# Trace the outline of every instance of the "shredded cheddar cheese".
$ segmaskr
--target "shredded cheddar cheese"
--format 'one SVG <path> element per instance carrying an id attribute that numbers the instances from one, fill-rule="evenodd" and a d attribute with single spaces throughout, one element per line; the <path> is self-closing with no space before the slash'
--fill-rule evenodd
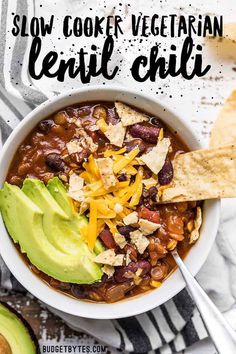
<path id="1" fill-rule="evenodd" d="M 138 155 L 141 150 L 137 147 L 127 153 L 126 146 L 119 149 L 106 150 L 103 154 L 96 157 L 91 154 L 83 165 L 84 170 L 75 177 L 83 180 L 85 185 L 81 185 L 80 195 L 83 195 L 83 200 L 78 203 L 77 207 L 81 214 L 88 210 L 89 223 L 81 229 L 81 235 L 87 242 L 90 248 L 93 250 L 97 237 L 106 224 L 115 239 L 119 234 L 117 226 L 124 225 L 124 220 L 135 212 L 136 207 L 139 203 L 142 194 L 143 186 L 147 188 L 153 185 L 157 184 L 157 180 L 153 178 L 143 180 L 143 163 Z M 104 119 L 98 119 L 96 123 L 100 130 L 105 133 L 109 127 Z M 165 134 L 161 129 L 159 137 L 161 141 Z M 119 175 L 125 175 L 125 181 L 119 181 Z"/>
<path id="2" fill-rule="evenodd" d="M 90 212 L 88 230 L 87 237 L 88 245 L 91 250 L 93 250 L 96 241 L 97 235 L 97 204 L 95 200 L 91 200 L 90 203 Z"/>
<path id="3" fill-rule="evenodd" d="M 139 148 L 136 148 L 128 153 L 128 154 L 124 156 L 118 161 L 114 163 L 113 168 L 114 173 L 116 174 L 126 167 L 138 154 L 139 152 Z"/>
<path id="4" fill-rule="evenodd" d="M 120 155 L 126 152 L 126 147 L 124 147 L 118 150 L 108 150 L 104 152 L 104 157 L 109 157 L 113 156 Z"/>
<path id="5" fill-rule="evenodd" d="M 100 130 L 104 133 L 105 133 L 108 127 L 108 126 L 104 119 L 99 119 L 96 123 L 96 124 Z"/>

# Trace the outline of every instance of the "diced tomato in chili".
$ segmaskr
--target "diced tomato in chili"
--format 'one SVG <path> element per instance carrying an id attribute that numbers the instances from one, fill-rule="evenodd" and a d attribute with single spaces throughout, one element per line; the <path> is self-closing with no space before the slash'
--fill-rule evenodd
<path id="1" fill-rule="evenodd" d="M 167 228 L 169 232 L 176 234 L 182 235 L 184 232 L 183 227 L 184 229 L 184 226 L 183 221 L 181 217 L 176 215 L 171 215 L 167 220 Z"/>
<path id="2" fill-rule="evenodd" d="M 147 219 L 149 221 L 155 223 L 160 223 L 160 216 L 159 211 L 152 211 L 147 208 L 143 206 L 141 206 L 138 212 L 139 219 L 140 218 Z"/>
<path id="3" fill-rule="evenodd" d="M 102 241 L 105 246 L 105 247 L 110 248 L 115 248 L 116 246 L 116 244 L 112 235 L 109 229 L 105 228 L 106 229 L 103 229 L 99 235 L 99 237 Z"/>

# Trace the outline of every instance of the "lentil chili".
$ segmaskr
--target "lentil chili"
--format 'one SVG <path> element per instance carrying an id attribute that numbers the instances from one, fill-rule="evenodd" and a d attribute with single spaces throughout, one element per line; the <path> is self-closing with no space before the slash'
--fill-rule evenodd
<path id="1" fill-rule="evenodd" d="M 176 266 L 168 252 L 177 246 L 180 254 L 183 258 L 190 248 L 189 241 L 189 235 L 193 227 L 197 204 L 194 202 L 176 203 L 164 205 L 159 205 L 157 201 L 158 187 L 154 186 L 143 189 L 137 210 L 139 217 L 161 225 L 154 233 L 148 236 L 149 244 L 143 254 L 139 253 L 136 248 L 130 241 L 130 233 L 137 229 L 136 225 L 125 225 L 118 227 L 119 234 L 125 236 L 127 243 L 124 248 L 120 248 L 115 242 L 112 233 L 106 225 L 101 232 L 99 237 L 105 247 L 109 249 L 113 248 L 123 254 L 129 252 L 130 262 L 126 265 L 116 267 L 114 275 L 109 278 L 105 273 L 101 282 L 90 285 L 80 285 L 61 282 L 41 272 L 24 257 L 30 269 L 46 282 L 50 286 L 73 297 L 96 301 L 114 302 L 122 299 L 127 296 L 135 295 L 157 287 Z M 70 172 L 77 172 L 81 170 L 83 162 L 87 160 L 91 152 L 87 146 L 78 154 L 68 154 L 66 146 L 73 138 L 78 128 L 78 120 L 88 135 L 98 147 L 93 157 L 102 156 L 103 152 L 109 149 L 118 150 L 95 125 L 100 118 L 113 125 L 120 121 L 113 103 L 109 102 L 92 102 L 68 107 L 41 121 L 18 148 L 9 170 L 7 177 L 9 183 L 21 186 L 26 177 L 37 178 L 46 183 L 54 176 L 58 176 L 64 183 L 68 183 Z M 172 161 L 176 155 L 189 151 L 186 146 L 175 133 L 171 131 L 158 117 L 150 117 L 149 121 L 132 125 L 128 127 L 123 146 L 126 146 L 126 152 L 132 151 L 135 147 L 139 147 L 139 154 L 147 152 L 156 144 L 160 130 L 163 129 L 163 135 L 171 140 L 171 147 L 162 170 L 158 174 L 159 185 L 164 186 L 171 182 L 173 175 Z M 148 167 L 143 166 L 144 178 L 149 179 L 152 174 Z M 126 174 L 122 173 L 117 177 L 120 182 L 128 180 Z"/>

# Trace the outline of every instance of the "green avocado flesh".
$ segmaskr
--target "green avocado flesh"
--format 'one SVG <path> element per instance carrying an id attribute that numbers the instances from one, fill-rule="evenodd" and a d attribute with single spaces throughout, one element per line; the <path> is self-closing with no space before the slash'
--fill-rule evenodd
<path id="1" fill-rule="evenodd" d="M 16 186 L 5 183 L 0 195 L 0 205 L 3 219 L 8 231 L 15 243 L 19 243 L 22 252 L 26 253 L 31 263 L 40 270 L 56 279 L 61 281 L 82 284 L 90 284 L 100 280 L 103 273 L 100 266 L 93 261 L 95 253 L 90 251 L 87 245 L 80 235 L 80 229 L 87 221 L 86 217 L 80 216 L 74 211 L 72 202 L 70 199 L 66 202 L 67 198 L 67 194 L 63 185 L 58 178 L 54 178 L 50 181 L 48 189 L 42 181 L 34 179 L 25 179 L 22 189 Z"/>
<path id="2" fill-rule="evenodd" d="M 9 354 L 36 354 L 37 352 L 35 344 L 31 337 L 29 332 L 19 317 L 15 313 L 10 311 L 7 307 L 0 303 L 0 334 L 1 338 L 0 343 L 0 353 Z"/>
<path id="3" fill-rule="evenodd" d="M 55 177 L 49 181 L 47 185 L 47 187 L 49 191 L 58 204 L 63 210 L 70 219 L 72 219 L 76 229 L 79 230 L 84 226 L 88 224 L 88 221 L 86 217 L 82 216 L 75 212 L 72 200 L 68 195 L 66 191 L 65 187 L 58 177 Z M 104 251 L 105 249 L 99 240 L 97 239 L 95 244 L 94 251 L 97 255 L 98 254 Z"/>

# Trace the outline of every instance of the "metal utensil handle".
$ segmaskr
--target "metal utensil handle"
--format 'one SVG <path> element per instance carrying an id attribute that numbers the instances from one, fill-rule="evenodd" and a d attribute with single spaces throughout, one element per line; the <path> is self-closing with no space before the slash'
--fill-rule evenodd
<path id="1" fill-rule="evenodd" d="M 216 307 L 194 278 L 185 265 L 176 251 L 171 252 L 186 282 L 187 287 L 190 293 L 194 300 L 204 322 L 210 336 L 219 354 L 236 354 L 236 334 L 224 317 Z"/>

